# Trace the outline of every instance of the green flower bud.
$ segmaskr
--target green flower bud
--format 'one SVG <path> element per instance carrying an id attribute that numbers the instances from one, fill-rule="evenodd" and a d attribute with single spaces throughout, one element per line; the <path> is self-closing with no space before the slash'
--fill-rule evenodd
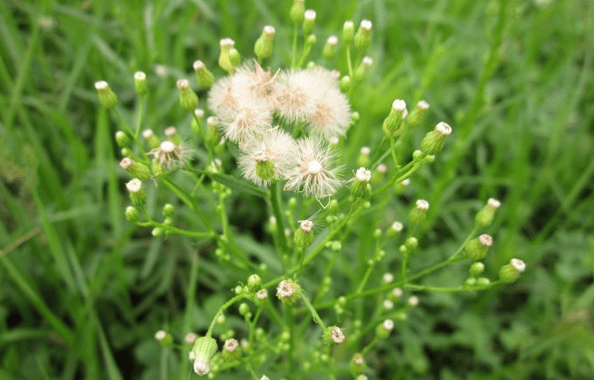
<path id="1" fill-rule="evenodd" d="M 411 224 L 415 225 L 419 224 L 425 219 L 427 211 L 428 211 L 429 207 L 429 203 L 425 200 L 420 199 L 416 201 L 415 206 L 411 211 L 409 215 L 409 219 L 411 223 Z"/>
<path id="2" fill-rule="evenodd" d="M 294 236 L 294 241 L 297 246 L 303 249 L 307 248 L 312 244 L 313 240 L 313 229 L 314 223 L 310 220 L 304 220 L 300 222 L 300 228 L 296 229 Z"/>
<path id="3" fill-rule="evenodd" d="M 312 46 L 316 44 L 317 40 L 316 36 L 312 34 L 310 34 L 307 38 L 304 43 L 305 44 L 305 48 L 311 49 Z"/>
<path id="4" fill-rule="evenodd" d="M 167 218 L 172 218 L 174 215 L 175 211 L 175 207 L 171 204 L 167 203 L 169 204 L 165 204 L 162 211 L 163 216 Z"/>
<path id="5" fill-rule="evenodd" d="M 354 23 L 351 21 L 346 21 L 343 26 L 342 34 L 342 38 L 345 44 L 345 45 L 349 45 L 352 41 L 354 36 Z"/>
<path id="6" fill-rule="evenodd" d="M 483 287 L 489 286 L 490 284 L 490 280 L 487 278 L 483 277 L 476 279 L 476 286 Z"/>
<path id="7" fill-rule="evenodd" d="M 261 288 L 262 281 L 260 276 L 256 274 L 253 274 L 248 277 L 247 285 L 249 291 L 254 292 Z"/>
<path id="8" fill-rule="evenodd" d="M 155 339 L 163 346 L 168 347 L 172 345 L 173 341 L 173 337 L 168 333 L 162 330 L 160 330 L 155 333 Z"/>
<path id="9" fill-rule="evenodd" d="M 211 368 L 211 360 L 218 350 L 217 344 L 216 340 L 210 337 L 200 337 L 195 342 L 191 352 L 192 352 L 194 359 L 194 363 L 193 367 L 196 374 L 203 376 L 209 373 Z"/>
<path id="10" fill-rule="evenodd" d="M 207 117 L 207 128 L 206 141 L 206 145 L 209 150 L 214 150 L 219 144 L 221 137 L 219 130 L 217 126 L 218 126 L 219 119 L 215 116 Z"/>
<path id="11" fill-rule="evenodd" d="M 304 18 L 305 7 L 304 6 L 304 0 L 294 0 L 290 12 L 290 18 L 294 24 L 297 24 L 302 22 Z"/>
<path id="12" fill-rule="evenodd" d="M 396 195 L 400 195 L 403 194 L 406 188 L 410 183 L 410 179 L 406 179 L 398 183 L 394 186 L 394 192 Z"/>
<path id="13" fill-rule="evenodd" d="M 277 290 L 277 296 L 283 303 L 288 304 L 292 304 L 296 302 L 300 298 L 301 294 L 301 287 L 296 281 L 292 280 L 284 280 L 279 283 Z"/>
<path id="14" fill-rule="evenodd" d="M 275 33 L 275 28 L 272 26 L 265 26 L 262 34 L 258 39 L 255 44 L 254 51 L 259 60 L 265 59 L 270 57 L 272 53 L 273 45 L 273 41 Z"/>
<path id="15" fill-rule="evenodd" d="M 338 39 L 335 35 L 331 35 L 328 39 L 322 53 L 324 59 L 329 60 L 333 58 L 335 56 Z"/>
<path id="16" fill-rule="evenodd" d="M 119 131 L 115 133 L 115 138 L 117 145 L 121 148 L 129 148 L 131 143 L 131 140 L 128 135 L 125 132 Z"/>
<path id="17" fill-rule="evenodd" d="M 311 34 L 314 28 L 316 16 L 316 12 L 313 10 L 307 10 L 304 12 L 303 29 L 304 35 L 308 35 Z"/>
<path id="18" fill-rule="evenodd" d="M 494 217 L 495 212 L 501 205 L 499 201 L 493 198 L 490 198 L 484 208 L 478 212 L 475 218 L 475 222 L 478 227 L 485 227 L 491 224 Z"/>
<path id="19" fill-rule="evenodd" d="M 274 162 L 267 157 L 266 153 L 261 154 L 257 153 L 254 155 L 256 174 L 258 177 L 265 181 L 272 179 L 275 175 L 276 169 Z"/>
<path id="20" fill-rule="evenodd" d="M 325 345 L 331 345 L 332 343 L 336 344 L 340 344 L 344 342 L 345 338 L 345 336 L 343 332 L 339 327 L 335 326 L 330 326 L 326 328 L 326 329 L 323 333 L 322 339 Z"/>
<path id="21" fill-rule="evenodd" d="M 198 97 L 194 91 L 190 87 L 188 80 L 184 79 L 177 80 L 177 87 L 179 91 L 180 95 L 180 104 L 185 110 L 192 111 L 197 107 L 199 102 Z"/>
<path id="22" fill-rule="evenodd" d="M 264 306 L 265 303 L 268 298 L 268 293 L 267 289 L 260 289 L 258 292 L 257 290 L 254 301 L 257 305 L 261 307 Z"/>
<path id="23" fill-rule="evenodd" d="M 351 88 L 352 83 L 350 77 L 347 75 L 346 75 L 342 77 L 339 82 L 339 87 L 342 92 L 345 93 Z"/>
<path id="24" fill-rule="evenodd" d="M 139 219 L 139 212 L 136 208 L 132 206 L 128 206 L 125 211 L 125 215 L 126 219 L 130 222 L 137 222 Z"/>
<path id="25" fill-rule="evenodd" d="M 142 96 L 148 93 L 148 87 L 145 73 L 141 71 L 138 71 L 134 73 L 135 89 L 138 95 Z"/>
<path id="26" fill-rule="evenodd" d="M 443 147 L 445 140 L 450 134 L 452 130 L 450 126 L 443 122 L 441 122 L 436 125 L 435 130 L 428 133 L 424 137 L 421 142 L 421 148 L 423 152 L 428 155 L 433 155 L 439 152 Z"/>
<path id="27" fill-rule="evenodd" d="M 233 64 L 231 58 L 230 59 L 231 49 L 235 50 L 234 47 L 235 42 L 229 38 L 225 38 L 220 41 L 220 45 L 221 51 L 218 62 L 220 67 L 227 71 L 231 76 L 235 71 L 236 65 Z"/>
<path id="28" fill-rule="evenodd" d="M 375 331 L 378 338 L 383 339 L 387 338 L 390 334 L 392 330 L 394 327 L 394 323 L 391 319 L 387 319 L 382 323 L 377 326 Z"/>
<path id="29" fill-rule="evenodd" d="M 98 93 L 100 101 L 103 107 L 109 109 L 114 108 L 118 101 L 117 97 L 114 92 L 110 89 L 109 84 L 105 81 L 99 81 L 95 83 L 95 87 Z"/>
<path id="30" fill-rule="evenodd" d="M 373 62 L 372 58 L 366 56 L 366 57 L 363 58 L 362 62 L 358 67 L 354 74 L 354 79 L 358 82 L 362 81 L 364 78 L 366 69 L 371 66 Z"/>
<path id="31" fill-rule="evenodd" d="M 247 303 L 241 303 L 239 306 L 238 310 L 240 315 L 245 316 L 249 313 L 250 313 L 250 309 Z"/>
<path id="32" fill-rule="evenodd" d="M 386 235 L 388 238 L 392 238 L 396 236 L 401 232 L 403 228 L 403 224 L 401 222 L 395 221 L 389 229 L 387 230 Z"/>
<path id="33" fill-rule="evenodd" d="M 148 129 L 145 129 L 142 133 L 142 135 L 147 141 L 150 148 L 155 149 L 159 147 L 161 143 L 160 139 L 154 134 L 152 130 Z"/>
<path id="34" fill-rule="evenodd" d="M 229 51 L 229 60 L 234 67 L 238 67 L 241 62 L 241 56 L 239 52 L 235 48 L 231 48 Z"/>
<path id="35" fill-rule="evenodd" d="M 210 88 L 214 81 L 214 76 L 208 69 L 202 61 L 198 60 L 193 63 L 193 67 L 195 71 L 199 85 L 203 88 Z"/>
<path id="36" fill-rule="evenodd" d="M 465 250 L 469 257 L 475 261 L 483 259 L 486 255 L 488 249 L 492 244 L 493 240 L 491 236 L 486 234 L 482 234 L 477 238 L 469 241 L 465 246 Z"/>
<path id="37" fill-rule="evenodd" d="M 368 184 L 371 178 L 371 171 L 363 167 L 362 167 L 357 170 L 352 186 L 351 184 L 351 194 L 355 197 L 363 197 L 365 198 L 369 196 L 371 192 L 371 188 Z"/>
<path id="38" fill-rule="evenodd" d="M 476 284 L 476 279 L 472 277 L 466 279 L 464 285 L 467 287 L 474 287 Z"/>
<path id="39" fill-rule="evenodd" d="M 417 127 L 422 119 L 423 116 L 429 108 L 429 104 L 425 101 L 421 99 L 415 106 L 413 110 L 407 118 L 407 121 L 409 128 L 413 128 Z"/>
<path id="40" fill-rule="evenodd" d="M 225 360 L 225 361 L 230 362 L 237 360 L 241 355 L 241 350 L 239 346 L 239 342 L 235 339 L 227 339 L 224 344 L 222 352 L 222 355 Z"/>
<path id="41" fill-rule="evenodd" d="M 362 51 L 366 49 L 370 45 L 371 41 L 371 33 L 372 25 L 371 21 L 367 20 L 363 20 L 360 25 L 358 30 L 354 37 L 354 43 L 358 50 Z"/>
<path id="42" fill-rule="evenodd" d="M 151 232 L 154 237 L 159 237 L 165 235 L 166 231 L 161 227 L 156 227 L 154 228 L 153 228 L 152 232 Z"/>
<path id="43" fill-rule="evenodd" d="M 121 155 L 124 157 L 128 157 L 132 155 L 132 151 L 128 148 L 122 148 L 121 151 Z"/>
<path id="44" fill-rule="evenodd" d="M 405 244 L 408 250 L 408 252 L 415 252 L 418 247 L 418 241 L 415 237 L 411 237 L 406 240 Z"/>
<path id="45" fill-rule="evenodd" d="M 483 263 L 479 262 L 474 262 L 469 269 L 469 274 L 473 277 L 477 277 L 484 272 L 485 267 Z"/>
<path id="46" fill-rule="evenodd" d="M 131 159 L 127 157 L 120 162 L 120 167 L 128 172 L 132 176 L 130 177 L 136 178 L 142 181 L 150 178 L 150 171 L 149 167 L 141 163 L 136 162 Z"/>
<path id="47" fill-rule="evenodd" d="M 330 247 L 333 251 L 337 252 L 341 250 L 342 246 L 340 241 L 334 241 L 330 243 Z"/>
<path id="48" fill-rule="evenodd" d="M 198 108 L 194 110 L 194 116 L 196 117 L 193 117 L 191 123 L 191 127 L 192 131 L 200 136 L 201 136 L 202 132 L 202 120 L 204 116 L 204 112 L 202 109 Z"/>
<path id="49" fill-rule="evenodd" d="M 525 263 L 521 260 L 513 258 L 510 263 L 502 267 L 499 272 L 499 277 L 501 281 L 509 283 L 516 281 L 520 274 L 524 271 L 526 267 Z"/>
<path id="50" fill-rule="evenodd" d="M 382 128 L 385 134 L 389 137 L 397 137 L 403 134 L 405 129 L 404 119 L 407 115 L 406 104 L 403 100 L 397 99 L 392 103 L 392 107 L 389 115 L 383 120 Z"/>
<path id="51" fill-rule="evenodd" d="M 370 158 L 369 156 L 371 152 L 370 148 L 366 146 L 365 146 L 360 149 L 360 153 L 358 157 L 357 162 L 358 166 L 363 167 L 364 167 L 368 166 L 370 162 Z"/>
<path id="52" fill-rule="evenodd" d="M 126 184 L 126 186 L 130 194 L 131 201 L 134 206 L 141 206 L 145 204 L 146 200 L 146 195 L 142 187 L 142 182 L 138 178 L 134 178 Z"/>
<path id="53" fill-rule="evenodd" d="M 379 239 L 381 238 L 383 233 L 382 234 L 382 230 L 378 228 L 374 230 L 373 235 L 374 239 Z"/>

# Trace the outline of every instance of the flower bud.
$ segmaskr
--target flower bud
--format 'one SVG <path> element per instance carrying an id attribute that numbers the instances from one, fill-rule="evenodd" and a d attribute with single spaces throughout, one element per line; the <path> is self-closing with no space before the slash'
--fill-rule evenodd
<path id="1" fill-rule="evenodd" d="M 170 346 L 173 342 L 173 337 L 168 333 L 163 330 L 160 330 L 155 333 L 155 338 L 161 345 L 166 347 Z"/>
<path id="2" fill-rule="evenodd" d="M 303 27 L 303 31 L 306 36 L 311 34 L 314 28 L 316 16 L 316 12 L 313 10 L 306 10 L 304 13 Z"/>
<path id="3" fill-rule="evenodd" d="M 304 5 L 304 0 L 294 0 L 290 12 L 290 18 L 294 24 L 297 24 L 303 21 L 304 17 L 305 8 Z"/>
<path id="4" fill-rule="evenodd" d="M 214 150 L 221 140 L 221 136 L 218 127 L 217 127 L 219 120 L 216 116 L 211 116 L 207 118 L 207 128 L 206 141 L 206 145 L 209 150 Z"/>
<path id="5" fill-rule="evenodd" d="M 370 160 L 369 156 L 371 152 L 370 148 L 366 146 L 365 146 L 360 149 L 360 153 L 357 160 L 358 165 L 364 167 L 369 165 Z"/>
<path id="6" fill-rule="evenodd" d="M 354 37 L 354 43 L 358 50 L 362 51 L 366 49 L 370 44 L 371 40 L 371 36 L 372 22 L 368 20 L 363 20 L 360 25 L 358 30 Z"/>
<path id="7" fill-rule="evenodd" d="M 359 353 L 356 353 L 352 358 L 349 363 L 349 370 L 352 375 L 355 376 L 364 372 L 365 368 L 365 361 L 363 355 Z"/>
<path id="8" fill-rule="evenodd" d="M 310 34 L 306 39 L 304 43 L 306 49 L 311 49 L 311 48 L 317 41 L 316 35 Z"/>
<path id="9" fill-rule="evenodd" d="M 367 57 L 364 57 L 361 63 L 358 67 L 354 74 L 354 79 L 358 82 L 362 81 L 364 78 L 366 69 L 371 66 L 373 62 L 372 58 L 365 56 Z"/>
<path id="10" fill-rule="evenodd" d="M 247 303 L 241 303 L 238 308 L 239 314 L 245 317 L 246 315 L 250 313 L 250 309 Z"/>
<path id="11" fill-rule="evenodd" d="M 476 286 L 483 287 L 489 286 L 491 283 L 489 279 L 484 277 L 482 277 L 476 279 Z"/>
<path id="12" fill-rule="evenodd" d="M 414 108 L 410 114 L 407 118 L 407 121 L 409 128 L 414 128 L 418 126 L 423 116 L 429 108 L 429 104 L 426 101 L 422 100 L 416 104 Z"/>
<path id="13" fill-rule="evenodd" d="M 294 241 L 297 246 L 304 249 L 308 247 L 312 244 L 313 240 L 313 229 L 314 223 L 310 220 L 304 220 L 300 222 L 300 228 L 296 229 L 294 236 Z"/>
<path id="14" fill-rule="evenodd" d="M 128 206 L 125 211 L 125 215 L 126 219 L 130 222 L 137 222 L 139 219 L 139 212 L 136 208 L 132 206 Z"/>
<path id="15" fill-rule="evenodd" d="M 409 219 L 411 223 L 411 224 L 415 225 L 419 224 L 425 219 L 427 211 L 428 211 L 429 207 L 429 203 L 425 200 L 420 199 L 416 201 L 415 206 L 411 211 L 409 215 Z"/>
<path id="16" fill-rule="evenodd" d="M 199 101 L 198 97 L 194 91 L 190 87 L 188 80 L 184 79 L 177 80 L 177 87 L 179 91 L 180 95 L 180 104 L 185 110 L 192 111 L 197 107 Z"/>
<path id="17" fill-rule="evenodd" d="M 95 83 L 95 87 L 98 93 L 99 98 L 102 106 L 108 109 L 114 108 L 118 101 L 117 97 L 111 89 L 106 81 L 99 81 Z"/>
<path id="18" fill-rule="evenodd" d="M 352 41 L 354 36 L 354 23 L 351 21 L 346 21 L 343 26 L 342 34 L 342 38 L 345 44 L 345 45 L 349 45 Z"/>
<path id="19" fill-rule="evenodd" d="M 160 237 L 164 235 L 165 235 L 166 231 L 161 227 L 155 227 L 151 232 L 152 236 L 156 237 Z"/>
<path id="20" fill-rule="evenodd" d="M 214 75 L 212 74 L 201 60 L 198 60 L 193 63 L 193 67 L 195 71 L 199 85 L 203 88 L 210 88 L 214 81 Z"/>
<path id="21" fill-rule="evenodd" d="M 194 116 L 192 119 L 191 123 L 191 127 L 192 131 L 200 136 L 201 136 L 202 132 L 202 120 L 204 116 L 204 112 L 202 109 L 198 108 L 194 110 Z"/>
<path id="22" fill-rule="evenodd" d="M 174 215 L 175 211 L 175 207 L 171 204 L 167 203 L 169 204 L 165 204 L 162 211 L 163 216 L 167 218 L 172 218 Z"/>
<path id="23" fill-rule="evenodd" d="M 475 218 L 475 222 L 477 226 L 481 227 L 485 227 L 491 224 L 494 217 L 495 212 L 501 205 L 499 201 L 493 198 L 490 198 L 484 208 L 480 210 L 477 214 Z"/>
<path id="24" fill-rule="evenodd" d="M 247 282 L 248 290 L 252 292 L 254 292 L 261 288 L 262 281 L 260 276 L 256 274 L 251 274 L 248 278 Z"/>
<path id="25" fill-rule="evenodd" d="M 349 76 L 347 75 L 346 75 L 342 77 L 339 82 L 339 87 L 342 92 L 345 93 L 351 88 L 352 82 Z"/>
<path id="26" fill-rule="evenodd" d="M 239 342 L 235 339 L 227 339 L 224 344 L 223 346 L 222 355 L 224 359 L 228 362 L 231 362 L 237 360 L 241 355 L 241 350 L 239 346 Z"/>
<path id="27" fill-rule="evenodd" d="M 415 237 L 411 237 L 406 240 L 405 244 L 409 253 L 415 252 L 418 247 L 418 241 Z"/>
<path id="28" fill-rule="evenodd" d="M 484 272 L 485 267 L 483 263 L 479 262 L 474 262 L 469 269 L 469 274 L 473 277 L 477 277 Z"/>
<path id="29" fill-rule="evenodd" d="M 115 139 L 117 144 L 120 148 L 129 148 L 131 143 L 131 141 L 129 137 L 126 133 L 122 131 L 118 131 L 115 135 Z"/>
<path id="30" fill-rule="evenodd" d="M 296 302 L 300 298 L 301 294 L 301 287 L 296 281 L 292 280 L 284 280 L 279 283 L 277 290 L 277 296 L 279 300 L 286 304 L 292 304 Z"/>
<path id="31" fill-rule="evenodd" d="M 465 246 L 465 250 L 469 257 L 475 261 L 483 259 L 486 255 L 488 249 L 492 244 L 493 240 L 491 236 L 486 234 L 482 234 L 477 238 L 469 241 Z"/>
<path id="32" fill-rule="evenodd" d="M 403 134 L 405 128 L 404 119 L 407 113 L 405 100 L 396 99 L 392 104 L 391 110 L 388 116 L 383 120 L 382 128 L 385 134 L 389 137 L 397 137 Z"/>
<path id="33" fill-rule="evenodd" d="M 384 339 L 388 337 L 394 327 L 394 323 L 391 319 L 387 319 L 376 327 L 376 336 L 381 339 Z"/>
<path id="34" fill-rule="evenodd" d="M 509 283 L 516 281 L 520 274 L 524 271 L 526 267 L 525 263 L 521 260 L 513 258 L 510 263 L 502 267 L 499 272 L 499 277 L 501 281 Z"/>
<path id="35" fill-rule="evenodd" d="M 145 180 L 150 178 L 150 171 L 149 167 L 141 163 L 136 162 L 131 159 L 127 157 L 120 162 L 120 167 L 128 172 L 133 178 L 137 178 L 141 181 Z"/>
<path id="36" fill-rule="evenodd" d="M 276 167 L 274 163 L 270 158 L 267 153 L 263 152 L 258 152 L 254 154 L 255 166 L 256 175 L 263 180 L 267 181 L 273 178 L 276 172 Z"/>
<path id="37" fill-rule="evenodd" d="M 371 192 L 371 186 L 368 184 L 371 179 L 371 171 L 363 167 L 362 167 L 357 170 L 352 186 L 351 184 L 351 194 L 355 197 L 368 197 Z"/>
<path id="38" fill-rule="evenodd" d="M 331 35 L 328 39 L 322 53 L 324 59 L 329 60 L 331 59 L 335 56 L 336 52 L 336 48 L 338 43 L 338 39 L 335 35 Z"/>
<path id="39" fill-rule="evenodd" d="M 150 148 L 155 149 L 159 147 L 161 143 L 160 139 L 155 135 L 151 129 L 145 129 L 142 133 L 142 135 L 147 141 Z"/>
<path id="40" fill-rule="evenodd" d="M 323 333 L 323 337 L 322 337 L 324 344 L 329 345 L 333 344 L 332 343 L 336 344 L 340 344 L 344 342 L 345 338 L 344 334 L 340 328 L 336 326 L 330 326 L 326 328 L 326 329 Z"/>
<path id="41" fill-rule="evenodd" d="M 135 206 L 141 206 L 145 204 L 146 200 L 146 195 L 142 187 L 142 182 L 138 178 L 134 178 L 126 184 L 126 186 L 130 194 L 131 203 Z"/>
<path id="42" fill-rule="evenodd" d="M 402 230 L 403 228 L 403 224 L 400 222 L 397 221 L 393 223 L 391 227 L 387 230 L 386 235 L 388 238 L 392 238 L 399 234 Z"/>
<path id="43" fill-rule="evenodd" d="M 439 152 L 443 147 L 445 140 L 450 134 L 452 130 L 450 126 L 443 122 L 439 122 L 436 126 L 434 130 L 428 133 L 424 137 L 421 142 L 421 148 L 424 153 L 428 155 L 433 155 Z"/>
<path id="44" fill-rule="evenodd" d="M 273 41 L 275 33 L 275 28 L 272 26 L 265 26 L 261 35 L 257 41 L 256 40 L 254 51 L 259 60 L 265 59 L 270 57 L 272 53 L 273 45 Z"/>
<path id="45" fill-rule="evenodd" d="M 254 301 L 257 305 L 261 307 L 264 306 L 265 303 L 268 298 L 268 293 L 267 289 L 260 289 L 258 292 L 257 290 Z"/>
<path id="46" fill-rule="evenodd" d="M 217 344 L 216 340 L 211 337 L 199 337 L 195 342 L 192 351 L 194 355 L 194 364 L 193 366 L 195 373 L 201 376 L 206 375 L 210 372 L 211 364 L 211 360 L 218 350 Z"/>
<path id="47" fill-rule="evenodd" d="M 135 89 L 138 95 L 142 96 L 148 93 L 148 87 L 145 73 L 141 71 L 138 71 L 134 73 Z"/>
<path id="48" fill-rule="evenodd" d="M 220 46 L 221 50 L 218 62 L 220 67 L 227 71 L 231 76 L 235 71 L 236 65 L 233 64 L 230 56 L 231 54 L 231 50 L 235 50 L 234 47 L 235 42 L 229 38 L 225 38 L 220 41 Z"/>

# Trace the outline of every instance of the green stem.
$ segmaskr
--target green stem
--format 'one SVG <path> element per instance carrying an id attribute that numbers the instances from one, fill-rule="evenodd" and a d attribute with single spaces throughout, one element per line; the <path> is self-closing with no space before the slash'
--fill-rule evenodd
<path id="1" fill-rule="evenodd" d="M 140 97 L 140 102 L 138 116 L 136 130 L 134 136 L 135 136 L 135 140 L 138 144 L 138 139 L 139 139 L 142 122 L 144 110 L 144 105 L 146 97 L 144 95 Z"/>
<path id="2" fill-rule="evenodd" d="M 372 193 L 372 197 L 377 195 L 387 190 L 392 187 L 396 183 L 398 183 L 406 179 L 411 175 L 421 166 L 425 163 L 424 156 L 416 160 L 410 161 L 407 165 L 400 169 L 398 171 L 386 184 L 379 189 Z M 404 173 L 405 174 L 399 174 Z"/>
<path id="3" fill-rule="evenodd" d="M 289 344 L 288 357 L 289 369 L 290 373 L 294 373 L 295 369 L 294 351 L 295 349 L 295 333 L 294 324 L 293 305 L 285 305 L 285 323 L 288 329 L 289 335 Z"/>
<path id="4" fill-rule="evenodd" d="M 215 315 L 212 321 L 206 334 L 206 337 L 209 338 L 212 336 L 212 332 L 214 328 L 216 322 L 219 316 L 228 308 L 236 302 L 245 298 L 246 297 L 243 293 L 232 298 L 219 309 Z"/>
<path id="5" fill-rule="evenodd" d="M 353 81 L 353 70 L 351 58 L 351 54 L 350 45 L 347 45 L 346 50 L 346 54 L 347 64 L 349 76 Z"/>
<path id="6" fill-rule="evenodd" d="M 186 302 L 186 306 L 183 323 L 182 334 L 186 334 L 190 332 L 190 328 L 192 315 L 192 311 L 194 306 L 197 285 L 198 275 L 198 259 L 199 259 L 197 254 L 193 254 L 191 259 L 192 261 L 191 265 L 190 278 L 187 291 Z M 182 369 L 180 372 L 180 380 L 185 380 L 186 375 L 187 371 L 187 367 L 189 363 L 187 360 L 182 360 Z M 185 354 L 187 354 L 187 350 L 181 351 Z"/>
<path id="7" fill-rule="evenodd" d="M 325 330 L 326 332 L 326 326 L 313 306 L 308 299 L 303 291 L 301 293 L 301 298 L 305 304 L 308 309 L 309 309 L 312 316 L 316 322 L 320 325 L 324 332 Z"/>
<path id="8" fill-rule="evenodd" d="M 280 183 L 273 181 L 270 187 L 269 195 L 271 210 L 276 220 L 277 228 L 276 234 L 277 236 L 278 246 L 277 248 L 282 257 L 287 251 L 287 242 L 285 234 L 285 230 L 283 216 L 281 209 L 281 192 Z"/>
<path id="9" fill-rule="evenodd" d="M 291 62 L 291 66 L 292 68 L 296 68 L 296 63 L 298 36 L 298 25 L 296 22 L 294 26 L 293 37 L 292 53 Z"/>
<path id="10" fill-rule="evenodd" d="M 379 341 L 379 338 L 377 336 L 373 336 L 375 337 L 360 351 L 361 355 L 365 356 L 370 349 Z"/>

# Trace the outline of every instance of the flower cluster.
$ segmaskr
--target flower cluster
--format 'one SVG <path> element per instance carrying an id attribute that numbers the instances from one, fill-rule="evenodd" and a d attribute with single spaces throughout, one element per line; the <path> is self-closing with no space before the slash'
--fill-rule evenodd
<path id="1" fill-rule="evenodd" d="M 264 70 L 257 62 L 241 65 L 233 75 L 218 80 L 209 92 L 208 101 L 209 108 L 219 117 L 219 127 L 227 140 L 238 143 L 240 149 L 239 166 L 245 178 L 254 184 L 268 186 L 273 180 L 287 180 L 285 189 L 302 193 L 308 196 L 325 197 L 332 195 L 342 182 L 337 178 L 337 168 L 333 167 L 334 156 L 328 144 L 345 135 L 350 123 L 350 105 L 345 95 L 340 92 L 337 79 L 331 71 L 320 67 L 301 70 L 279 71 Z M 308 136 L 296 140 L 279 126 L 274 123 L 275 119 L 283 124 L 293 126 L 293 135 L 298 135 L 301 127 L 307 131 Z"/>

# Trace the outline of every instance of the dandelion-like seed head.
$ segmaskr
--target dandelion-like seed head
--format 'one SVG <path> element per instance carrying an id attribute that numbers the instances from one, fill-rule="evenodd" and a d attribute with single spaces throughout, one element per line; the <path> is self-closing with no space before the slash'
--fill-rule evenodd
<path id="1" fill-rule="evenodd" d="M 182 143 L 178 145 L 168 140 L 162 142 L 158 148 L 151 150 L 148 154 L 153 156 L 155 161 L 159 164 L 160 167 L 166 170 L 171 170 L 177 167 L 182 167 L 191 158 L 192 150 Z"/>
<path id="2" fill-rule="evenodd" d="M 327 147 L 321 140 L 315 139 L 304 139 L 299 141 L 296 156 L 296 163 L 291 171 L 288 172 L 288 180 L 285 186 L 285 190 L 301 192 L 309 196 L 313 195 L 317 197 L 326 197 L 332 195 L 342 182 L 337 177 L 337 168 L 331 168 L 331 163 L 333 160 L 333 155 Z"/>

